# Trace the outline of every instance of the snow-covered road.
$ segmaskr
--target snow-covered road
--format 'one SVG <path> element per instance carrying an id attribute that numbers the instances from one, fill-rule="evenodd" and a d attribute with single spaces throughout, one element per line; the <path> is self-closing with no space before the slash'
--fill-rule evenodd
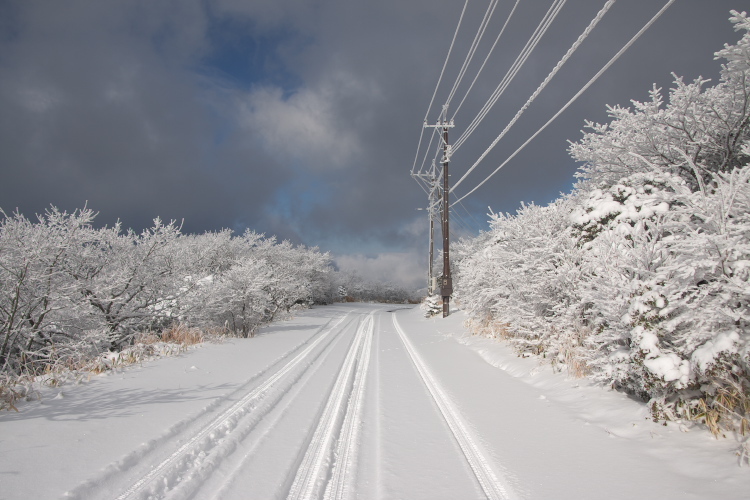
<path id="1" fill-rule="evenodd" d="M 43 401 L 22 405 L 20 413 L 0 415 L 0 498 L 161 499 L 432 499 L 749 498 L 750 474 L 701 441 L 699 433 L 677 434 L 646 420 L 631 422 L 639 431 L 627 437 L 621 422 L 588 416 L 564 390 L 530 384 L 517 370 L 492 367 L 491 347 L 463 336 L 459 315 L 449 320 L 424 320 L 417 310 L 396 306 L 354 304 L 317 308 L 264 330 L 257 338 L 204 346 L 180 357 L 165 359 L 48 394 Z M 593 387 L 581 387 L 575 397 L 590 398 L 594 408 L 622 404 L 624 417 L 637 404 Z M 654 448 L 638 438 L 646 432 L 660 436 Z"/>

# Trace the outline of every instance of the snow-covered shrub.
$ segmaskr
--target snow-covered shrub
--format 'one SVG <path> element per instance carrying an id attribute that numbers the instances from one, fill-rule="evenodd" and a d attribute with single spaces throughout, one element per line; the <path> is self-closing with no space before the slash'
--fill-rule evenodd
<path id="1" fill-rule="evenodd" d="M 562 365 L 575 361 L 579 372 L 582 368 L 580 357 L 581 313 L 578 307 L 578 288 L 581 281 L 581 249 L 577 247 L 568 230 L 570 213 L 574 202 L 572 198 L 566 196 L 548 206 L 524 205 L 515 215 L 491 214 L 490 231 L 480 237 L 480 242 L 454 251 L 454 264 L 456 268 L 456 294 L 474 325 L 488 331 L 502 332 L 502 336 L 511 337 L 513 345 L 521 352 L 543 355 Z"/>
<path id="2" fill-rule="evenodd" d="M 295 246 L 288 242 L 277 243 L 275 238 L 268 238 L 252 231 L 247 231 L 240 237 L 229 237 L 217 234 L 210 234 L 208 244 L 212 249 L 203 261 L 212 265 L 192 268 L 192 273 L 187 277 L 176 298 L 174 316 L 181 321 L 207 328 L 216 327 L 226 328 L 229 333 L 243 337 L 252 336 L 258 327 L 275 319 L 279 313 L 288 314 L 295 308 L 331 302 L 334 287 L 329 255 L 314 248 Z M 199 243 L 194 245 L 199 249 L 205 247 L 198 236 Z"/>
<path id="3" fill-rule="evenodd" d="M 39 217 L 35 223 L 18 213 L 9 216 L 0 210 L 0 370 L 13 372 L 43 370 L 45 364 L 59 349 L 61 344 L 78 341 L 78 337 L 85 328 L 80 319 L 85 304 L 76 290 L 67 270 L 67 263 L 75 256 L 79 249 L 89 243 L 92 230 L 90 224 L 96 214 L 86 209 L 69 214 L 52 208 Z"/>
<path id="4" fill-rule="evenodd" d="M 659 326 L 661 319 L 659 313 L 665 304 L 658 291 L 660 281 L 658 273 L 667 255 L 664 239 L 664 215 L 670 208 L 671 196 L 668 190 L 669 175 L 654 173 L 635 173 L 609 187 L 604 186 L 579 195 L 578 205 L 570 215 L 570 233 L 582 250 L 580 265 L 582 276 L 579 291 L 582 320 L 588 330 L 594 333 L 585 339 L 585 344 L 595 352 L 589 356 L 589 366 L 594 369 L 595 376 L 614 385 L 642 395 L 647 394 L 639 382 L 631 384 L 631 378 L 642 380 L 642 374 L 633 374 L 634 366 L 643 367 L 644 352 L 631 337 L 635 331 L 641 337 Z"/>
<path id="5" fill-rule="evenodd" d="M 686 85 L 678 78 L 665 107 L 658 91 L 652 91 L 652 103 L 634 103 L 634 109 L 611 108 L 612 123 L 593 126 L 580 142 L 571 146 L 571 155 L 584 162 L 578 191 L 586 193 L 573 221 L 581 245 L 589 250 L 585 260 L 590 278 L 582 289 L 583 299 L 590 304 L 586 320 L 597 333 L 589 338 L 596 377 L 649 399 L 656 418 L 702 418 L 715 431 L 717 418 L 724 417 L 724 427 L 747 426 L 748 364 L 747 294 L 748 226 L 747 214 L 750 105 L 747 62 L 750 57 L 750 36 L 746 33 L 736 46 L 728 46 L 716 55 L 730 60 L 724 67 L 720 84 L 704 90 L 705 80 Z M 735 28 L 750 31 L 750 24 L 744 14 L 733 13 Z"/>
<path id="6" fill-rule="evenodd" d="M 438 295 L 429 295 L 423 299 L 420 306 L 424 313 L 425 317 L 429 318 L 437 315 L 442 314 L 443 306 L 441 297 Z"/>
<path id="7" fill-rule="evenodd" d="M 546 207 L 524 206 L 514 215 L 493 215 L 490 231 L 456 247 L 456 291 L 474 327 L 488 335 L 506 337 L 522 353 L 536 353 L 579 374 L 586 373 L 605 384 L 636 394 L 648 401 L 656 419 L 684 418 L 702 421 L 715 433 L 727 428 L 750 433 L 750 201 L 750 20 L 733 10 L 735 28 L 746 32 L 736 46 L 729 45 L 715 55 L 728 61 L 716 86 L 707 88 L 703 79 L 687 85 L 678 77 L 666 103 L 655 88 L 648 103 L 633 102 L 633 108 L 610 107 L 610 124 L 589 124 L 582 140 L 570 146 L 570 155 L 584 163 L 579 172 L 580 181 L 573 192 Z"/>
<path id="8" fill-rule="evenodd" d="M 724 398 L 731 393 L 738 404 L 721 403 L 721 407 L 737 413 L 740 425 L 745 411 L 735 410 L 748 393 L 748 311 L 747 264 L 750 257 L 750 224 L 748 206 L 750 167 L 746 166 L 729 173 L 711 173 L 711 188 L 693 191 L 680 179 L 653 173 L 658 182 L 650 181 L 647 174 L 635 174 L 611 189 L 622 194 L 624 184 L 635 185 L 636 179 L 647 186 L 630 191 L 629 196 L 620 198 L 621 210 L 595 190 L 573 216 L 574 228 L 584 249 L 589 277 L 581 289 L 582 300 L 587 304 L 586 323 L 597 333 L 588 338 L 587 344 L 593 351 L 590 363 L 596 378 L 650 400 L 656 416 L 663 418 L 694 417 L 705 413 L 699 406 L 713 406 L 716 394 Z M 603 199 L 607 209 L 601 208 L 598 220 L 592 206 Z M 642 206 L 635 218 L 631 206 Z"/>
<path id="9" fill-rule="evenodd" d="M 276 306 L 271 304 L 270 297 L 266 289 L 273 281 L 271 269 L 262 261 L 249 258 L 244 258 L 212 281 L 205 293 L 206 299 L 199 310 L 202 321 L 198 323 L 204 326 L 221 325 L 237 336 L 244 337 L 252 337 L 259 326 L 263 324 L 269 313 L 269 308 L 273 307 L 274 313 Z"/>
<path id="10" fill-rule="evenodd" d="M 674 86 L 670 91 L 666 106 L 660 89 L 652 88 L 648 102 L 632 101 L 632 108 L 611 105 L 608 109 L 611 120 L 608 124 L 586 123 L 587 132 L 580 141 L 571 144 L 569 151 L 573 158 L 584 163 L 577 176 L 585 182 L 610 185 L 634 173 L 651 171 L 655 168 L 662 172 L 681 176 L 695 191 L 711 172 L 728 172 L 750 160 L 741 145 L 750 138 L 750 126 L 748 119 L 750 101 L 746 79 L 748 69 L 742 69 L 741 53 L 746 59 L 750 42 L 747 33 L 738 44 L 716 53 L 717 58 L 730 56 L 735 59 L 723 68 L 720 84 L 704 89 L 709 80 L 698 79 L 688 84 L 675 75 Z M 748 29 L 748 18 L 738 15 L 732 18 L 736 29 Z M 706 169 L 698 173 L 684 161 L 686 156 Z"/>
<path id="11" fill-rule="evenodd" d="M 174 222 L 167 224 L 156 218 L 152 227 L 140 233 L 122 230 L 121 225 L 95 229 L 92 224 L 96 214 L 87 208 L 68 214 L 52 207 L 34 222 L 19 214 L 8 215 L 0 210 L 0 371 L 17 376 L 79 366 L 97 357 L 101 352 L 129 349 L 144 332 L 168 333 L 174 325 L 199 326 L 205 329 L 225 328 L 237 335 L 248 336 L 260 325 L 274 319 L 278 312 L 288 313 L 292 308 L 329 301 L 334 287 L 329 255 L 314 248 L 298 247 L 249 231 L 240 237 L 234 237 L 228 230 L 200 235 L 184 235 Z"/>
<path id="12" fill-rule="evenodd" d="M 86 208 L 68 214 L 53 207 L 32 221 L 17 213 L 9 215 L 0 210 L 0 409 L 14 409 L 18 400 L 37 397 L 42 386 L 57 386 L 68 381 L 82 381 L 92 373 L 107 371 L 156 357 L 180 353 L 194 343 L 227 335 L 251 336 L 259 326 L 296 307 L 306 307 L 314 302 L 332 301 L 334 282 L 329 256 L 316 248 L 296 247 L 249 231 L 237 238 L 228 230 L 198 235 L 184 235 L 175 223 L 164 224 L 157 218 L 152 227 L 140 233 L 122 230 L 121 226 L 93 228 L 94 212 Z"/>
<path id="13" fill-rule="evenodd" d="M 87 314 L 97 325 L 107 329 L 110 347 L 115 349 L 128 344 L 136 333 L 143 330 L 166 328 L 172 321 L 170 310 L 170 299 L 177 293 L 185 274 L 182 268 L 186 263 L 180 256 L 176 243 L 182 235 L 174 220 L 167 225 L 157 218 L 152 227 L 140 233 L 131 230 L 123 232 L 118 224 L 111 228 L 104 228 L 95 232 L 89 242 L 77 251 L 67 267 L 67 271 L 79 294 L 88 305 Z"/>

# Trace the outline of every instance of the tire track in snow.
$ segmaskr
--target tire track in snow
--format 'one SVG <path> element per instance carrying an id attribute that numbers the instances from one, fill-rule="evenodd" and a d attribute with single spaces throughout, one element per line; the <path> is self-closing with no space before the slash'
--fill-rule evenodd
<path id="1" fill-rule="evenodd" d="M 288 500 L 308 500 L 319 497 L 326 480 L 331 476 L 324 493 L 326 499 L 339 498 L 347 491 L 347 474 L 354 459 L 357 443 L 358 430 L 367 369 L 371 350 L 374 310 L 359 326 L 355 339 L 346 357 L 307 449 L 298 469 L 288 495 Z M 343 411 L 347 411 L 339 435 L 339 442 L 336 450 L 339 460 L 331 467 L 333 443 L 336 437 L 335 433 Z M 345 410 L 347 393 L 350 397 L 348 406 Z M 353 376 L 352 390 L 347 390 Z"/>
<path id="2" fill-rule="evenodd" d="M 392 313 L 392 322 L 407 351 L 424 383 L 434 400 L 463 453 L 481 488 L 484 492 L 488 500 L 509 500 L 517 498 L 510 487 L 495 474 L 488 460 L 462 419 L 460 413 L 437 382 L 405 334 L 397 320 L 395 313 Z"/>
<path id="3" fill-rule="evenodd" d="M 346 315 L 341 315 L 330 319 L 324 324 L 309 338 L 280 355 L 229 393 L 221 395 L 204 407 L 193 414 L 169 427 L 163 434 L 145 443 L 119 460 L 107 466 L 104 471 L 94 478 L 85 481 L 73 489 L 65 493 L 63 497 L 72 499 L 91 498 L 99 498 L 103 484 L 108 484 L 114 477 L 121 476 L 137 466 L 144 461 L 148 461 L 148 456 L 155 453 L 175 439 L 182 433 L 190 432 L 188 428 L 208 424 L 201 424 L 200 420 L 207 420 L 207 416 L 219 408 L 225 403 L 246 392 L 277 365 L 317 339 L 318 334 L 326 329 L 336 319 L 343 320 Z M 340 321 L 333 328 L 338 325 Z"/>
<path id="4" fill-rule="evenodd" d="M 153 468 L 125 491 L 115 498 L 118 500 L 125 500 L 129 498 L 135 498 L 136 494 L 142 491 L 150 484 L 159 479 L 167 484 L 170 470 L 176 467 L 184 457 L 201 448 L 201 444 L 207 440 L 212 443 L 220 432 L 222 427 L 232 427 L 231 422 L 247 413 L 247 407 L 252 403 L 256 403 L 283 378 L 302 363 L 309 354 L 343 322 L 348 315 L 343 316 L 332 326 L 318 335 L 316 339 L 274 374 L 208 423 L 168 457 Z M 201 450 L 200 454 L 206 451 Z"/>
<path id="5" fill-rule="evenodd" d="M 335 455 L 338 459 L 334 467 L 331 479 L 328 484 L 324 496 L 324 500 L 342 500 L 348 496 L 353 478 L 352 470 L 355 466 L 356 452 L 358 448 L 360 424 L 362 419 L 362 408 L 371 353 L 373 332 L 374 328 L 374 310 L 368 316 L 365 322 L 365 332 L 364 344 L 359 359 L 347 412 L 343 424 L 339 441 Z"/>
<path id="6" fill-rule="evenodd" d="M 328 358 L 345 336 L 344 332 L 349 323 L 324 346 L 308 357 L 302 370 L 298 369 L 274 386 L 267 396 L 253 406 L 252 411 L 242 416 L 233 428 L 228 429 L 225 437 L 220 436 L 212 448 L 196 457 L 196 463 L 187 469 L 187 473 L 178 470 L 182 475 L 178 484 L 165 493 L 165 498 L 172 500 L 185 500 L 206 497 L 207 492 L 214 492 L 213 498 L 224 499 L 224 494 L 241 475 L 243 466 L 253 453 L 272 432 L 279 420 L 285 416 L 292 405 L 292 401 L 301 393 L 320 368 L 324 367 Z M 215 471 L 227 470 L 232 469 L 228 475 L 224 472 L 218 474 L 223 480 L 217 491 L 215 481 L 211 487 L 211 480 Z M 247 452 L 241 456 L 233 455 L 241 445 Z"/>
<path id="7" fill-rule="evenodd" d="M 286 417 L 296 401 L 306 389 L 306 385 L 319 369 L 322 368 L 331 352 L 330 348 L 327 353 L 322 354 L 315 361 L 316 366 L 305 372 L 298 382 L 288 391 L 283 394 L 257 425 L 253 425 L 249 432 L 255 433 L 252 443 L 243 450 L 243 454 L 233 459 L 228 473 L 223 474 L 220 484 L 213 486 L 203 483 L 197 487 L 209 492 L 208 497 L 199 493 L 185 498 L 210 498 L 217 500 L 229 497 L 236 481 L 241 479 L 249 462 L 255 457 L 258 449 L 268 439 L 273 439 L 276 428 L 280 421 Z M 335 343 L 341 342 L 342 334 L 336 340 L 331 342 L 330 347 Z M 280 404 L 282 400 L 286 400 L 284 405 Z M 194 489 L 193 493 L 200 490 Z M 176 498 L 182 498 L 178 494 Z M 180 485 L 181 488 L 187 485 Z"/>

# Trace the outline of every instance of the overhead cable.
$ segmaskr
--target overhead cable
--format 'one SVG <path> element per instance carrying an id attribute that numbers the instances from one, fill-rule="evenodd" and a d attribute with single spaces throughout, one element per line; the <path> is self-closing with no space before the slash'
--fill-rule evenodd
<path id="1" fill-rule="evenodd" d="M 472 43 L 460 69 L 458 75 L 446 101 L 446 107 L 449 105 L 455 94 L 466 72 L 470 63 L 474 56 L 491 18 L 497 6 L 499 0 L 491 0 L 482 20 Z"/>
<path id="2" fill-rule="evenodd" d="M 511 67 L 488 100 L 466 129 L 453 145 L 453 151 L 455 152 L 479 125 L 509 85 L 521 68 L 537 45 L 540 40 L 561 10 L 567 0 L 555 0 Z"/>
<path id="3" fill-rule="evenodd" d="M 475 223 L 478 230 L 481 231 L 481 229 L 482 225 L 477 220 L 471 212 L 467 209 L 463 203 L 460 203 L 460 205 L 469 216 L 474 222 Z"/>
<path id="4" fill-rule="evenodd" d="M 484 60 L 473 80 L 456 109 L 454 110 L 452 119 L 454 119 L 456 115 L 462 106 L 484 68 L 487 62 L 494 50 L 511 19 L 520 1 L 521 0 L 516 0 L 514 5 L 504 23 L 494 42 Z"/>
<path id="5" fill-rule="evenodd" d="M 433 129 L 433 131 L 431 135 L 430 140 L 426 149 L 425 152 L 422 162 L 418 171 L 418 173 L 422 173 L 423 171 L 432 146 L 433 141 L 435 137 L 437 129 Z M 412 170 L 412 174 L 414 174 L 414 167 Z M 424 126 L 423 129 L 424 131 Z"/>
<path id="6" fill-rule="evenodd" d="M 443 76 L 458 34 L 469 0 L 465 0 L 452 40 L 442 68 L 425 116 L 424 121 L 426 123 L 432 106 Z M 420 134 L 420 138 L 418 142 L 418 146 L 412 170 L 413 174 L 419 154 L 422 139 L 424 132 L 424 127 L 423 127 Z"/>
<path id="7" fill-rule="evenodd" d="M 561 114 L 601 76 L 605 72 L 617 61 L 622 54 L 626 52 L 645 31 L 649 29 L 668 8 L 673 4 L 675 0 L 669 0 L 651 19 L 643 28 L 631 38 L 629 42 L 618 51 L 583 87 L 554 115 L 511 155 L 488 176 L 470 191 L 460 198 L 452 203 L 451 206 L 461 201 L 473 193 L 493 176 L 504 166 L 510 161 L 534 139 Z"/>
<path id="8" fill-rule="evenodd" d="M 506 134 L 515 123 L 547 85 L 592 31 L 599 22 L 609 10 L 616 0 L 608 0 L 583 32 L 568 50 L 544 80 L 498 136 L 467 171 L 453 186 L 450 191 L 453 192 L 457 186 L 461 184 L 466 177 L 471 173 L 486 156 Z"/>
<path id="9" fill-rule="evenodd" d="M 450 212 L 453 217 L 453 222 L 458 224 L 463 230 L 470 233 L 474 233 L 476 231 L 472 228 L 471 228 L 455 210 L 451 210 Z M 459 239 L 451 229 L 450 234 L 455 239 Z"/>

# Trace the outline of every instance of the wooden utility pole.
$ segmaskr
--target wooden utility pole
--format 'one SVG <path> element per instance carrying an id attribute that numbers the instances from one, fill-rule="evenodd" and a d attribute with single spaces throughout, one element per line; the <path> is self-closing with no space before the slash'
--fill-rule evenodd
<path id="1" fill-rule="evenodd" d="M 441 221 L 443 241 L 443 274 L 439 285 L 443 302 L 443 317 L 448 317 L 450 310 L 449 306 L 451 293 L 453 292 L 449 253 L 450 248 L 449 231 L 449 169 L 449 162 L 451 154 L 451 147 L 448 142 L 448 129 L 454 127 L 453 121 L 448 121 L 444 118 L 448 111 L 444 108 L 443 115 L 443 119 L 434 125 L 428 125 L 425 121 L 424 128 L 442 128 L 443 151 L 442 166 L 443 185 L 442 202 L 442 214 Z M 430 240 L 430 275 L 432 272 L 432 237 Z M 430 229 L 432 234 L 433 226 L 432 212 L 430 209 Z M 432 187 L 437 189 L 437 180 L 433 177 Z"/>
<path id="2" fill-rule="evenodd" d="M 443 122 L 443 189 L 442 212 L 443 259 L 443 274 L 441 286 L 441 292 L 443 303 L 443 317 L 447 317 L 450 312 L 449 302 L 452 291 L 452 278 L 451 274 L 449 252 L 450 248 L 449 233 L 449 194 L 450 190 L 449 181 L 449 171 L 450 149 L 448 141 L 448 124 Z"/>
<path id="3" fill-rule="evenodd" d="M 434 248 L 434 210 L 433 195 L 432 192 L 429 200 L 430 206 L 428 209 L 429 213 L 429 252 L 428 275 L 428 291 L 431 296 L 435 291 L 433 285 L 433 270 Z M 433 184 L 432 191 L 434 194 L 434 183 L 436 182 L 433 176 Z"/>

